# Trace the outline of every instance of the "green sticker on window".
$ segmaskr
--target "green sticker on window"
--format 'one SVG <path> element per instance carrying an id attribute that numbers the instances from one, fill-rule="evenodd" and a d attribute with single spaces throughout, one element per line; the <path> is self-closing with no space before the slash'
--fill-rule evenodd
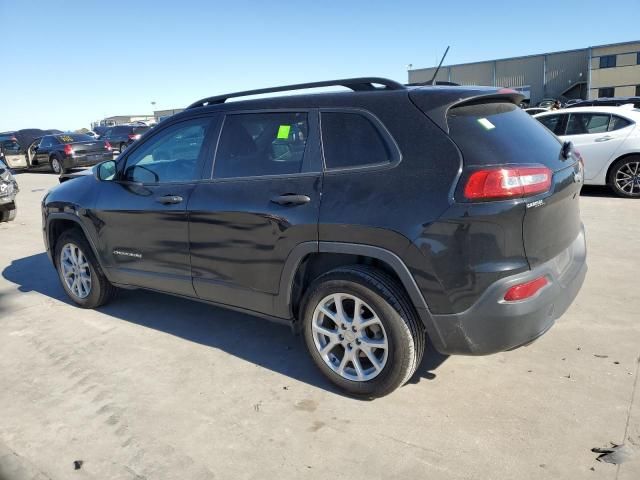
<path id="1" fill-rule="evenodd" d="M 290 132 L 291 126 L 289 125 L 280 125 L 278 131 L 277 135 L 277 139 L 288 139 Z"/>

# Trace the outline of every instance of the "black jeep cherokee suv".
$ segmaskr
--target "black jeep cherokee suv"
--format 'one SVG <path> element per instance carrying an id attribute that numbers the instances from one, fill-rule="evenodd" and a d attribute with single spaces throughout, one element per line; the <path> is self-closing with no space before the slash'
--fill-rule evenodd
<path id="1" fill-rule="evenodd" d="M 586 273 L 585 239 L 578 206 L 583 171 L 578 155 L 518 107 L 522 97 L 514 91 L 479 87 L 409 87 L 381 78 L 364 78 L 265 89 L 203 99 L 160 125 L 116 159 L 94 167 L 92 175 L 77 175 L 51 190 L 43 201 L 44 242 L 66 292 L 76 304 L 92 309 L 110 300 L 116 288 L 144 288 L 202 300 L 290 324 L 301 333 L 316 364 L 330 380 L 353 394 L 381 397 L 406 382 L 420 363 L 427 339 L 441 353 L 480 355 L 511 349 L 531 342 L 546 331 L 576 297 Z M 226 102 L 231 97 L 340 84 L 353 91 Z"/>

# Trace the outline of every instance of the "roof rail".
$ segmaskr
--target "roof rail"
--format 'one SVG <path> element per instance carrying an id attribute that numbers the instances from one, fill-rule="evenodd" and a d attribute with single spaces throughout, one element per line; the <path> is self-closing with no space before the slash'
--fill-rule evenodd
<path id="1" fill-rule="evenodd" d="M 317 82 L 298 84 L 276 87 L 251 90 L 204 98 L 188 106 L 187 109 L 190 109 L 209 105 L 225 103 L 228 99 L 232 98 L 287 91 L 334 86 L 342 86 L 350 89 L 354 91 L 393 90 L 404 90 L 405 86 L 395 81 L 383 78 L 375 77 L 363 77 L 359 78 L 343 79 Z M 383 89 L 376 87 L 375 84 L 384 85 Z"/>

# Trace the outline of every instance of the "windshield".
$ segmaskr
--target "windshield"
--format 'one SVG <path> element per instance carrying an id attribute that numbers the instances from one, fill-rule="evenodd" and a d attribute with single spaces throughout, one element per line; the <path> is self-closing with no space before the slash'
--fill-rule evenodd
<path id="1" fill-rule="evenodd" d="M 61 135 L 57 135 L 55 138 L 61 143 L 66 144 L 70 143 L 83 142 L 94 141 L 95 139 L 85 134 L 65 134 Z"/>

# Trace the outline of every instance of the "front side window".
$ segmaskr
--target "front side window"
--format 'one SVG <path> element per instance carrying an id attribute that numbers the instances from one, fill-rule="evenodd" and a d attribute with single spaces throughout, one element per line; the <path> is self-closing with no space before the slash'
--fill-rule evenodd
<path id="1" fill-rule="evenodd" d="M 307 113 L 259 113 L 226 115 L 214 163 L 214 178 L 231 178 L 293 174 L 302 172 L 303 159 L 309 132 Z"/>
<path id="2" fill-rule="evenodd" d="M 331 112 L 323 112 L 321 116 L 322 130 L 322 140 L 326 169 L 358 167 L 388 163 L 392 161 L 392 153 L 387 143 L 376 126 L 366 117 L 357 113 Z"/>
<path id="3" fill-rule="evenodd" d="M 125 180 L 144 183 L 163 183 L 193 181 L 200 178 L 199 160 L 207 129 L 210 123 L 209 118 L 201 118 L 176 124 L 159 133 L 142 144 L 128 156 L 123 176 Z"/>
<path id="4" fill-rule="evenodd" d="M 611 68 L 616 67 L 616 55 L 608 55 L 606 56 L 601 56 L 600 59 L 600 68 Z"/>
<path id="5" fill-rule="evenodd" d="M 39 147 L 42 148 L 46 148 L 51 146 L 52 144 L 51 137 L 43 137 L 43 138 L 40 143 Z"/>
<path id="6" fill-rule="evenodd" d="M 567 129 L 566 135 L 594 134 L 606 132 L 608 129 L 610 115 L 606 114 L 578 113 L 580 114 L 570 114 Z"/>
<path id="7" fill-rule="evenodd" d="M 549 115 L 547 116 L 537 117 L 537 120 L 556 135 L 561 135 L 565 132 L 561 131 L 562 127 L 562 115 Z"/>

